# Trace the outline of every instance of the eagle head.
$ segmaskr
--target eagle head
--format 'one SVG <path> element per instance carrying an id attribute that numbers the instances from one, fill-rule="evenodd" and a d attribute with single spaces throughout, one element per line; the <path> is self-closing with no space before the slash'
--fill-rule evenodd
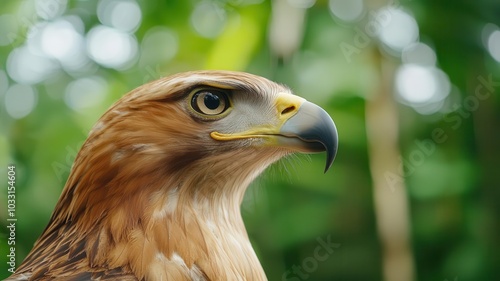
<path id="1" fill-rule="evenodd" d="M 323 109 L 293 94 L 289 88 L 261 77 L 246 73 L 223 71 L 198 71 L 178 74 L 145 84 L 122 97 L 97 122 L 77 156 L 70 175 L 48 225 L 31 252 L 13 277 L 25 276 L 27 280 L 48 280 L 55 277 L 76 280 L 266 280 L 265 275 L 249 241 L 240 213 L 240 205 L 247 186 L 268 166 L 279 159 L 295 152 L 309 153 L 326 151 L 326 170 L 331 166 L 337 151 L 337 131 L 332 119 Z"/>

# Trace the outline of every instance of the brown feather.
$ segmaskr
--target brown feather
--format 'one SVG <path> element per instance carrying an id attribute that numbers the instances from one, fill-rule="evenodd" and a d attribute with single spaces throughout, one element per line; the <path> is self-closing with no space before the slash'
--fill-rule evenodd
<path id="1" fill-rule="evenodd" d="M 269 165 L 289 152 L 276 148 L 257 148 L 251 145 L 252 140 L 221 144 L 210 138 L 212 123 L 196 120 L 186 107 L 185 97 L 193 89 L 201 85 L 231 90 L 252 99 L 270 103 L 277 92 L 289 90 L 266 79 L 245 73 L 206 71 L 179 74 L 141 86 L 123 97 L 105 113 L 93 129 L 79 152 L 67 182 L 48 225 L 30 253 L 14 275 L 7 280 L 129 280 L 266 280 L 265 275 L 248 239 L 239 209 L 245 190 L 249 183 Z"/>

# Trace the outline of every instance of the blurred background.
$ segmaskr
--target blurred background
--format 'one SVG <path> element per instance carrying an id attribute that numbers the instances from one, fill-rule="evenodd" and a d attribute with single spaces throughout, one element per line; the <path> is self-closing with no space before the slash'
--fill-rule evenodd
<path id="1" fill-rule="evenodd" d="M 251 72 L 288 85 L 299 95 L 324 107 L 336 122 L 340 138 L 339 153 L 331 170 L 323 175 L 324 155 L 300 156 L 282 161 L 273 166 L 249 188 L 241 209 L 254 247 L 270 280 L 379 280 L 396 281 L 419 280 L 500 280 L 500 148 L 500 1 L 404 0 L 399 1 L 357 0 L 205 0 L 201 1 L 141 0 L 1 0 L 0 15 L 0 205 L 1 226 L 7 225 L 7 164 L 17 166 L 16 199 L 16 248 L 19 265 L 47 223 L 68 175 L 76 154 L 93 124 L 112 103 L 125 93 L 146 82 L 177 72 L 200 69 L 225 69 Z M 6 267 L 9 230 L 3 226 L 0 230 L 0 279 L 8 276 Z"/>

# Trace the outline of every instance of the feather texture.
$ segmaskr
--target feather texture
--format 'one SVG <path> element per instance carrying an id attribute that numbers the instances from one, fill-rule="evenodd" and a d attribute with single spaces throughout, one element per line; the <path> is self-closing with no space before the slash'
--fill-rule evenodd
<path id="1" fill-rule="evenodd" d="M 20 267 L 8 280 L 136 280 L 266 280 L 265 274 L 249 241 L 239 209 L 247 186 L 269 165 L 294 150 L 276 145 L 263 145 L 270 137 L 247 137 L 231 141 L 219 141 L 210 136 L 215 131 L 229 134 L 251 129 L 258 125 L 273 129 L 283 123 L 282 115 L 297 109 L 294 105 L 278 112 L 276 104 L 279 95 L 285 93 L 291 97 L 290 90 L 264 78 L 245 73 L 221 71 L 199 71 L 179 74 L 158 80 L 142 86 L 125 95 L 104 114 L 93 128 L 78 154 L 69 177 L 48 225 Z M 231 110 L 225 118 L 212 119 L 198 115 L 190 106 L 193 91 L 208 88 L 227 92 L 230 96 Z"/>

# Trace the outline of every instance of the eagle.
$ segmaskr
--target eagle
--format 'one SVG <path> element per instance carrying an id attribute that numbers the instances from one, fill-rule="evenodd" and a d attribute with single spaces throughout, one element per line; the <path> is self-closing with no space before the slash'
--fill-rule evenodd
<path id="1" fill-rule="evenodd" d="M 90 131 L 75 160 L 64 188 L 48 224 L 31 251 L 13 275 L 5 280 L 267 280 L 265 273 L 251 245 L 241 216 L 240 207 L 246 189 L 251 182 L 272 163 L 295 152 L 313 153 L 326 151 L 326 172 L 334 160 L 337 151 L 338 141 L 336 126 L 327 112 L 318 106 L 296 95 L 287 87 L 259 76 L 242 72 L 208 70 L 180 73 L 145 84 L 126 94 L 107 110 Z"/>

